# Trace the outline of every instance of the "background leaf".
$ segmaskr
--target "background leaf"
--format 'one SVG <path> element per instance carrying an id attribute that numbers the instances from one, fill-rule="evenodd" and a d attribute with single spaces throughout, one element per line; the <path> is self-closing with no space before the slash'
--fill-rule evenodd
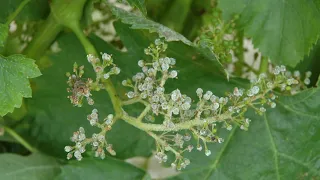
<path id="1" fill-rule="evenodd" d="M 320 127 L 320 116 L 319 112 L 320 106 L 320 88 L 314 88 L 302 92 L 294 96 L 281 96 L 277 103 L 276 109 L 268 109 L 266 115 L 261 117 L 254 113 L 247 115 L 253 120 L 247 133 L 235 127 L 231 132 L 223 132 L 222 135 L 225 139 L 225 142 L 221 144 L 212 144 L 210 147 L 212 154 L 210 157 L 205 157 L 203 152 L 194 152 L 190 154 L 191 162 L 191 166 L 179 175 L 171 179 L 192 179 L 196 178 L 203 179 L 250 179 L 318 179 L 320 176 L 320 168 L 319 163 L 320 153 L 320 134 L 318 130 Z"/>
<path id="2" fill-rule="evenodd" d="M 235 14 L 240 14 L 239 27 L 244 30 L 245 34 L 244 35 L 253 39 L 253 44 L 261 51 L 263 55 L 269 57 L 273 63 L 287 65 L 294 67 L 302 60 L 305 55 L 309 54 L 310 49 L 314 43 L 318 40 L 320 31 L 320 1 L 316 0 L 293 0 L 289 1 L 267 0 L 258 0 L 254 1 L 248 0 L 222 0 L 218 3 L 221 10 L 222 8 L 224 18 L 228 20 Z"/>
<path id="3" fill-rule="evenodd" d="M 15 20 L 18 22 L 29 21 L 35 21 L 43 19 L 48 15 L 49 9 L 49 5 L 48 0 L 31 0 L 23 9 L 19 14 Z M 0 23 L 5 23 L 10 14 L 14 12 L 23 0 L 6 0 L 4 1 L 0 1 Z"/>
<path id="4" fill-rule="evenodd" d="M 0 94 L 0 116 L 4 116 L 9 112 L 13 112 L 14 108 L 17 108 L 21 106 L 23 96 L 24 97 L 31 97 L 32 93 L 28 79 L 29 78 L 34 78 L 40 76 L 41 74 L 38 68 L 32 59 L 27 58 L 22 55 L 12 55 L 8 57 L 4 57 L 0 55 L 0 92 L 4 92 Z"/>
<path id="5" fill-rule="evenodd" d="M 124 180 L 135 180 L 137 179 L 146 180 L 150 177 L 144 171 L 122 161 L 110 158 L 107 158 L 103 160 L 97 159 L 91 159 L 87 158 L 79 162 L 71 162 L 67 165 L 61 167 L 62 173 L 55 180 L 86 180 L 91 179 L 96 180 L 100 179 L 117 180 L 119 179 Z"/>
<path id="6" fill-rule="evenodd" d="M 11 154 L 0 154 L 0 179 L 9 180 L 36 180 L 53 179 L 60 172 L 59 165 L 54 159 L 40 154 L 33 154 L 29 156 L 25 157 L 19 155 Z"/>

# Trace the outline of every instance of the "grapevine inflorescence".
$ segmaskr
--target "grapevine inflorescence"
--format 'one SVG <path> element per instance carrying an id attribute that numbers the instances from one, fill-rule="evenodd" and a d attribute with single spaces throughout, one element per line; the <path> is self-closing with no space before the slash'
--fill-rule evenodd
<path id="1" fill-rule="evenodd" d="M 233 92 L 227 92 L 225 96 L 221 97 L 217 96 L 210 90 L 205 91 L 201 88 L 195 89 L 198 99 L 192 99 L 187 95 L 182 93 L 183 90 L 176 89 L 171 92 L 166 91 L 166 83 L 168 79 L 177 79 L 178 75 L 178 71 L 174 70 L 176 63 L 176 59 L 164 56 L 168 45 L 159 39 L 145 49 L 145 54 L 151 57 L 151 61 L 143 60 L 139 60 L 137 65 L 141 67 L 141 71 L 134 75 L 131 79 L 123 80 L 121 84 L 129 89 L 126 95 L 128 100 L 121 100 L 121 106 L 126 106 L 141 102 L 146 107 L 138 117 L 133 117 L 123 110 L 120 115 L 115 114 L 116 118 L 111 114 L 104 118 L 103 121 L 99 121 L 98 111 L 95 108 L 87 118 L 91 125 L 101 129 L 101 132 L 94 134 L 89 138 L 86 137 L 84 128 L 80 128 L 75 132 L 71 139 L 76 144 L 73 146 L 66 146 L 65 151 L 68 152 L 68 160 L 74 155 L 80 161 L 87 145 L 91 145 L 94 151 L 96 157 L 105 158 L 105 150 L 112 155 L 115 155 L 112 145 L 107 143 L 105 136 L 107 132 L 112 129 L 112 124 L 121 119 L 144 131 L 156 140 L 156 151 L 155 155 L 159 162 L 166 162 L 168 158 L 169 151 L 175 155 L 175 160 L 171 160 L 174 167 L 179 170 L 186 167 L 190 163 L 189 159 L 183 157 L 183 153 L 195 150 L 201 151 L 204 150 L 205 155 L 209 156 L 211 152 L 206 143 L 223 143 L 224 139 L 218 135 L 219 127 L 230 130 L 238 126 L 243 130 L 248 130 L 251 120 L 244 115 L 249 108 L 253 109 L 257 114 L 262 115 L 268 107 L 275 108 L 277 95 L 272 91 L 276 90 L 283 91 L 298 91 L 305 86 L 301 81 L 300 75 L 288 72 L 285 66 L 275 66 L 270 73 L 261 73 L 257 79 L 251 81 L 250 87 L 247 89 L 235 87 Z M 82 97 L 86 97 L 90 105 L 91 90 L 97 90 L 104 89 L 103 79 L 107 79 L 112 75 L 120 74 L 120 69 L 114 64 L 111 56 L 105 53 L 102 56 L 102 64 L 98 58 L 91 55 L 87 56 L 88 60 L 92 65 L 96 74 L 96 81 L 89 79 L 84 82 L 82 78 L 83 72 L 83 67 L 80 67 L 79 73 L 75 65 L 73 76 L 69 74 L 68 84 L 72 87 L 68 90 L 73 94 L 69 97 L 74 105 L 79 106 Z M 161 117 L 162 123 L 158 124 L 145 120 L 151 117 Z M 112 66 L 110 71 L 106 73 L 104 68 Z M 310 73 L 307 73 L 306 78 L 310 77 Z M 195 138 L 195 143 L 190 139 Z"/>

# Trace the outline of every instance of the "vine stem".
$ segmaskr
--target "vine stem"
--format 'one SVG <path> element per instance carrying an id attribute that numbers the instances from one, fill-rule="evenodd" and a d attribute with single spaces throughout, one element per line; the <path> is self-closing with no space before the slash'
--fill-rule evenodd
<path id="1" fill-rule="evenodd" d="M 191 127 L 204 125 L 205 124 L 216 122 L 231 118 L 231 115 L 229 114 L 225 114 L 217 115 L 217 116 L 213 118 L 209 118 L 205 120 L 195 119 L 187 121 L 182 122 L 180 123 L 176 123 L 174 127 L 172 128 L 168 128 L 167 126 L 160 124 L 152 124 L 140 122 L 137 118 L 130 116 L 126 114 L 123 114 L 122 119 L 128 123 L 142 130 L 147 131 L 177 131 L 191 128 Z"/>
<path id="2" fill-rule="evenodd" d="M 38 151 L 33 147 L 25 140 L 18 134 L 12 129 L 6 126 L 3 126 L 3 127 L 6 133 L 7 132 L 9 134 L 18 142 L 31 152 L 34 153 Z"/>
<path id="3" fill-rule="evenodd" d="M 18 7 L 8 18 L 6 22 L 6 25 L 9 26 L 10 24 L 17 16 L 22 10 L 25 6 L 27 4 L 31 1 L 29 0 L 25 0 L 21 2 Z"/>
<path id="4" fill-rule="evenodd" d="M 121 118 L 128 123 L 144 131 L 177 131 L 182 130 L 189 129 L 195 126 L 199 126 L 216 122 L 220 122 L 232 118 L 232 114 L 228 113 L 218 114 L 214 117 L 208 118 L 204 120 L 201 120 L 198 118 L 178 123 L 177 122 L 173 128 L 169 128 L 166 126 L 162 124 L 154 124 L 144 123 L 140 121 L 139 120 L 139 119 L 128 115 L 125 112 Z M 252 102 L 263 97 L 264 97 L 267 92 L 264 93 L 256 96 L 250 101 Z M 238 106 L 238 108 L 241 108 L 245 106 L 245 104 Z"/>
<path id="5" fill-rule="evenodd" d="M 39 29 L 36 33 L 31 42 L 24 51 L 24 55 L 25 54 L 29 57 L 30 57 L 37 60 L 35 61 L 38 61 L 46 51 L 51 44 L 52 43 L 63 28 L 63 26 L 58 23 L 57 23 L 52 14 L 50 14 L 44 23 Z"/>

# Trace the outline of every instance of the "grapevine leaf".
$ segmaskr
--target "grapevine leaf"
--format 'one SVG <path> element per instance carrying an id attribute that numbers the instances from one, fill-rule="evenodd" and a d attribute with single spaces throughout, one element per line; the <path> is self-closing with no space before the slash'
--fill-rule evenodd
<path id="1" fill-rule="evenodd" d="M 1 161 L 0 162 L 0 179 L 4 179 L 27 180 L 35 180 L 52 179 L 60 173 L 59 165 L 54 159 L 40 154 L 33 154 L 29 156 L 25 157 L 19 155 L 11 154 L 1 154 L 0 157 Z"/>
<path id="2" fill-rule="evenodd" d="M 13 112 L 14 108 L 18 108 L 21 106 L 23 97 L 30 98 L 32 95 L 32 93 L 28 79 L 29 78 L 34 78 L 42 75 L 37 66 L 32 59 L 27 58 L 22 55 L 13 55 L 6 57 L 0 55 L 0 90 L 1 94 L 0 95 L 0 116 L 4 116 L 9 112 Z"/>
<path id="3" fill-rule="evenodd" d="M 4 47 L 6 39 L 7 39 L 8 35 L 8 31 L 9 31 L 8 27 L 4 24 L 1 24 L 0 22 L 0 48 Z"/>
<path id="4" fill-rule="evenodd" d="M 270 58 L 275 64 L 283 64 L 295 67 L 303 57 L 309 53 L 311 47 L 318 40 L 320 29 L 320 1 L 316 0 L 293 0 L 289 1 L 267 0 L 259 0 L 255 1 L 247 0 L 221 0 L 218 5 L 223 11 L 224 18 L 229 19 L 235 14 L 240 14 L 240 18 L 239 22 L 240 28 L 243 28 L 246 36 L 252 37 L 254 45 L 266 56 Z"/>
<path id="5" fill-rule="evenodd" d="M 113 6 L 111 6 L 112 13 L 118 18 L 120 18 L 123 23 L 132 25 L 131 28 L 134 29 L 143 29 L 148 30 L 152 33 L 153 32 L 155 32 L 159 34 L 159 36 L 164 38 L 168 41 L 181 41 L 186 44 L 192 46 L 192 42 L 187 39 L 182 35 L 169 28 L 151 20 L 147 19 L 146 17 L 134 14 L 126 11 L 120 8 Z"/>
<path id="6" fill-rule="evenodd" d="M 216 57 L 214 53 L 208 47 L 201 44 L 199 46 L 193 43 L 186 38 L 182 35 L 167 27 L 163 25 L 148 19 L 145 17 L 134 14 L 121 9 L 114 6 L 111 6 L 112 13 L 124 23 L 127 24 L 131 25 L 131 28 L 134 29 L 148 30 L 151 33 L 155 32 L 156 33 L 167 41 L 169 42 L 174 41 L 180 41 L 189 46 L 196 48 L 198 53 L 203 55 L 214 62 L 217 70 L 223 72 L 228 78 L 228 74 L 226 70 L 224 70 L 223 66 Z"/>
<path id="7" fill-rule="evenodd" d="M 235 127 L 231 132 L 222 134 L 225 138 L 225 142 L 221 144 L 212 144 L 209 148 L 213 154 L 209 157 L 205 157 L 204 152 L 194 152 L 190 154 L 191 163 L 190 167 L 177 176 L 171 178 L 174 179 L 192 179 L 196 178 L 201 179 L 249 179 L 318 179 L 320 176 L 320 168 L 317 161 L 320 157 L 320 135 L 318 130 L 320 127 L 320 115 L 319 111 L 320 107 L 320 87 L 306 90 L 294 96 L 281 96 L 277 102 L 277 108 L 268 110 L 263 117 L 253 113 L 249 115 L 253 121 L 247 133 Z"/>
<path id="8" fill-rule="evenodd" d="M 124 180 L 129 179 L 127 180 L 136 179 L 147 179 L 148 175 L 144 171 L 133 166 L 123 161 L 118 160 L 109 158 L 103 160 L 86 158 L 79 162 L 71 162 L 67 165 L 61 167 L 62 173 L 55 180 L 77 180 L 100 179 L 120 179 Z"/>
<path id="9" fill-rule="evenodd" d="M 49 9 L 49 5 L 48 0 L 31 0 L 23 9 L 19 14 L 15 20 L 18 22 L 29 21 L 35 21 L 43 19 L 48 15 Z M 7 19 L 18 7 L 22 1 L 20 0 L 7 0 L 3 1 L 0 1 L 0 23 L 5 23 Z"/>

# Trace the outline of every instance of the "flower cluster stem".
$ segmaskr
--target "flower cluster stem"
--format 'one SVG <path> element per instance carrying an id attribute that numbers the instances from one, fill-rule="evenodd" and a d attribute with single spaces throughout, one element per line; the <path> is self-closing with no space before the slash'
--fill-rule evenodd
<path id="1" fill-rule="evenodd" d="M 147 105 L 143 111 L 139 116 L 137 119 L 140 123 L 146 115 L 151 109 L 151 106 L 149 105 Z"/>

